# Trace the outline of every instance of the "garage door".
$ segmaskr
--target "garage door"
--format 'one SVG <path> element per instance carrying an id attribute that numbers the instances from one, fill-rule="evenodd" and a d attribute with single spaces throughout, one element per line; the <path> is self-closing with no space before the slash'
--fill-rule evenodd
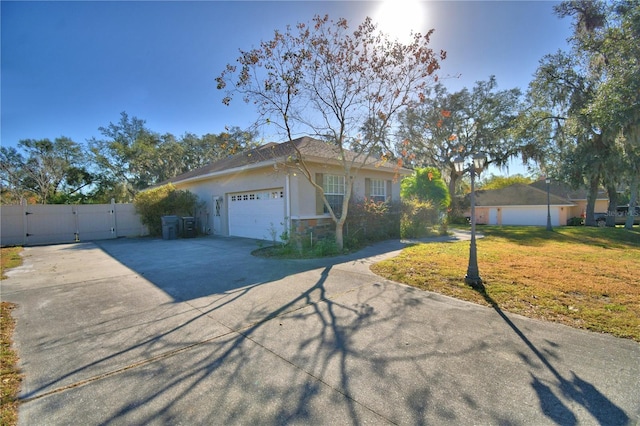
<path id="1" fill-rule="evenodd" d="M 273 238 L 271 230 L 275 230 L 277 239 L 284 230 L 284 224 L 285 210 L 283 188 L 281 188 L 229 194 L 228 196 L 229 230 L 229 235 L 250 238 L 270 240 Z"/>
<path id="2" fill-rule="evenodd" d="M 513 208 L 505 207 L 502 208 L 502 225 L 532 225 L 545 226 L 547 222 L 547 206 L 542 207 L 529 207 L 525 208 L 511 207 Z M 551 222 L 553 226 L 559 226 L 559 209 L 556 207 L 551 207 Z"/>

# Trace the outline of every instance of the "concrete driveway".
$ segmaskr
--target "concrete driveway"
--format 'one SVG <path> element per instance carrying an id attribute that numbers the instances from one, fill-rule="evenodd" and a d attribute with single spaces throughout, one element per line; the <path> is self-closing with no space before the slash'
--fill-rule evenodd
<path id="1" fill-rule="evenodd" d="M 109 241 L 26 248 L 24 265 L 9 273 L 11 278 L 2 282 L 2 298 L 19 304 L 15 339 L 25 376 L 19 418 L 20 425 L 203 424 L 564 424 L 637 424 L 640 416 L 640 346 L 635 342 L 528 319 L 419 290 L 381 279 L 369 271 L 370 264 L 403 248 L 400 242 L 384 242 L 353 255 L 324 260 L 286 261 L 255 258 L 249 253 L 258 246 L 252 240 L 214 237 L 166 241 L 150 239 Z"/>

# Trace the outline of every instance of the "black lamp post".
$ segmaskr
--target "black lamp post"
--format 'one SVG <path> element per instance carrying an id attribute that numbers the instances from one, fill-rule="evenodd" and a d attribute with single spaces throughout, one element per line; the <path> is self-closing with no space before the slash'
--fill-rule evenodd
<path id="1" fill-rule="evenodd" d="M 471 192 L 470 196 L 471 204 L 471 234 L 470 251 L 468 269 L 465 278 L 466 283 L 476 289 L 484 289 L 481 277 L 479 275 L 479 271 L 477 262 L 476 233 L 475 198 L 475 176 L 481 172 L 485 166 L 487 160 L 485 155 L 479 154 L 473 156 L 472 161 L 465 169 L 465 160 L 461 155 L 453 159 L 455 169 L 458 174 L 462 174 L 469 169 L 471 180 Z"/>
<path id="2" fill-rule="evenodd" d="M 550 184 L 551 180 L 548 176 L 545 181 L 546 181 L 547 195 L 547 221 L 546 230 L 548 231 L 552 231 L 551 219 L 550 210 Z"/>

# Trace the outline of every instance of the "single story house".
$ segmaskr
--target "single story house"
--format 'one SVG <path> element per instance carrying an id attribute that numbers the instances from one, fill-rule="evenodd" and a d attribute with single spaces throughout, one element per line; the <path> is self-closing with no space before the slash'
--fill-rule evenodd
<path id="1" fill-rule="evenodd" d="M 335 145 L 308 137 L 303 137 L 282 143 L 270 143 L 209 164 L 169 180 L 176 188 L 190 191 L 198 196 L 205 205 L 198 217 L 199 229 L 205 233 L 270 240 L 279 237 L 282 232 L 292 229 L 296 232 L 320 235 L 333 228 L 334 224 L 324 205 L 321 195 L 309 181 L 300 167 L 301 161 L 306 165 L 312 179 L 324 189 L 324 193 L 331 205 L 337 208 L 341 206 L 347 185 L 352 185 L 352 199 L 370 198 L 381 201 L 400 201 L 400 180 L 412 171 L 372 157 L 363 162 L 365 155 L 349 151 L 345 151 L 346 161 L 353 161 L 352 180 L 347 183 L 340 157 L 340 151 Z"/>
<path id="2" fill-rule="evenodd" d="M 494 225 L 516 225 L 545 226 L 547 222 L 547 216 L 549 211 L 552 226 L 564 226 L 572 217 L 583 217 L 586 211 L 587 191 L 573 190 L 564 183 L 552 181 L 549 185 L 549 210 L 547 204 L 547 191 L 545 179 L 528 185 L 522 184 L 514 184 L 504 188 L 493 190 L 477 190 L 476 195 L 476 223 Z M 605 211 L 609 200 L 600 193 L 596 202 L 596 212 L 600 208 Z"/>

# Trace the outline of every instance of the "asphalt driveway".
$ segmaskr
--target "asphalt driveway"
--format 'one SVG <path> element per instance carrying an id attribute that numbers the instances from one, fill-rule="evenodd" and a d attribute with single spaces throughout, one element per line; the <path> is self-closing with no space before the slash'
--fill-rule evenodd
<path id="1" fill-rule="evenodd" d="M 2 298 L 19 304 L 15 339 L 25 376 L 19 418 L 20 425 L 201 424 L 579 424 L 638 424 L 640 415 L 640 345 L 634 342 L 525 318 L 422 291 L 381 279 L 369 271 L 369 264 L 402 248 L 400 241 L 382 243 L 350 256 L 322 260 L 290 261 L 255 258 L 249 253 L 257 247 L 253 240 L 215 237 L 179 240 L 133 239 L 26 248 L 24 265 L 10 272 L 10 279 L 2 281 Z"/>

